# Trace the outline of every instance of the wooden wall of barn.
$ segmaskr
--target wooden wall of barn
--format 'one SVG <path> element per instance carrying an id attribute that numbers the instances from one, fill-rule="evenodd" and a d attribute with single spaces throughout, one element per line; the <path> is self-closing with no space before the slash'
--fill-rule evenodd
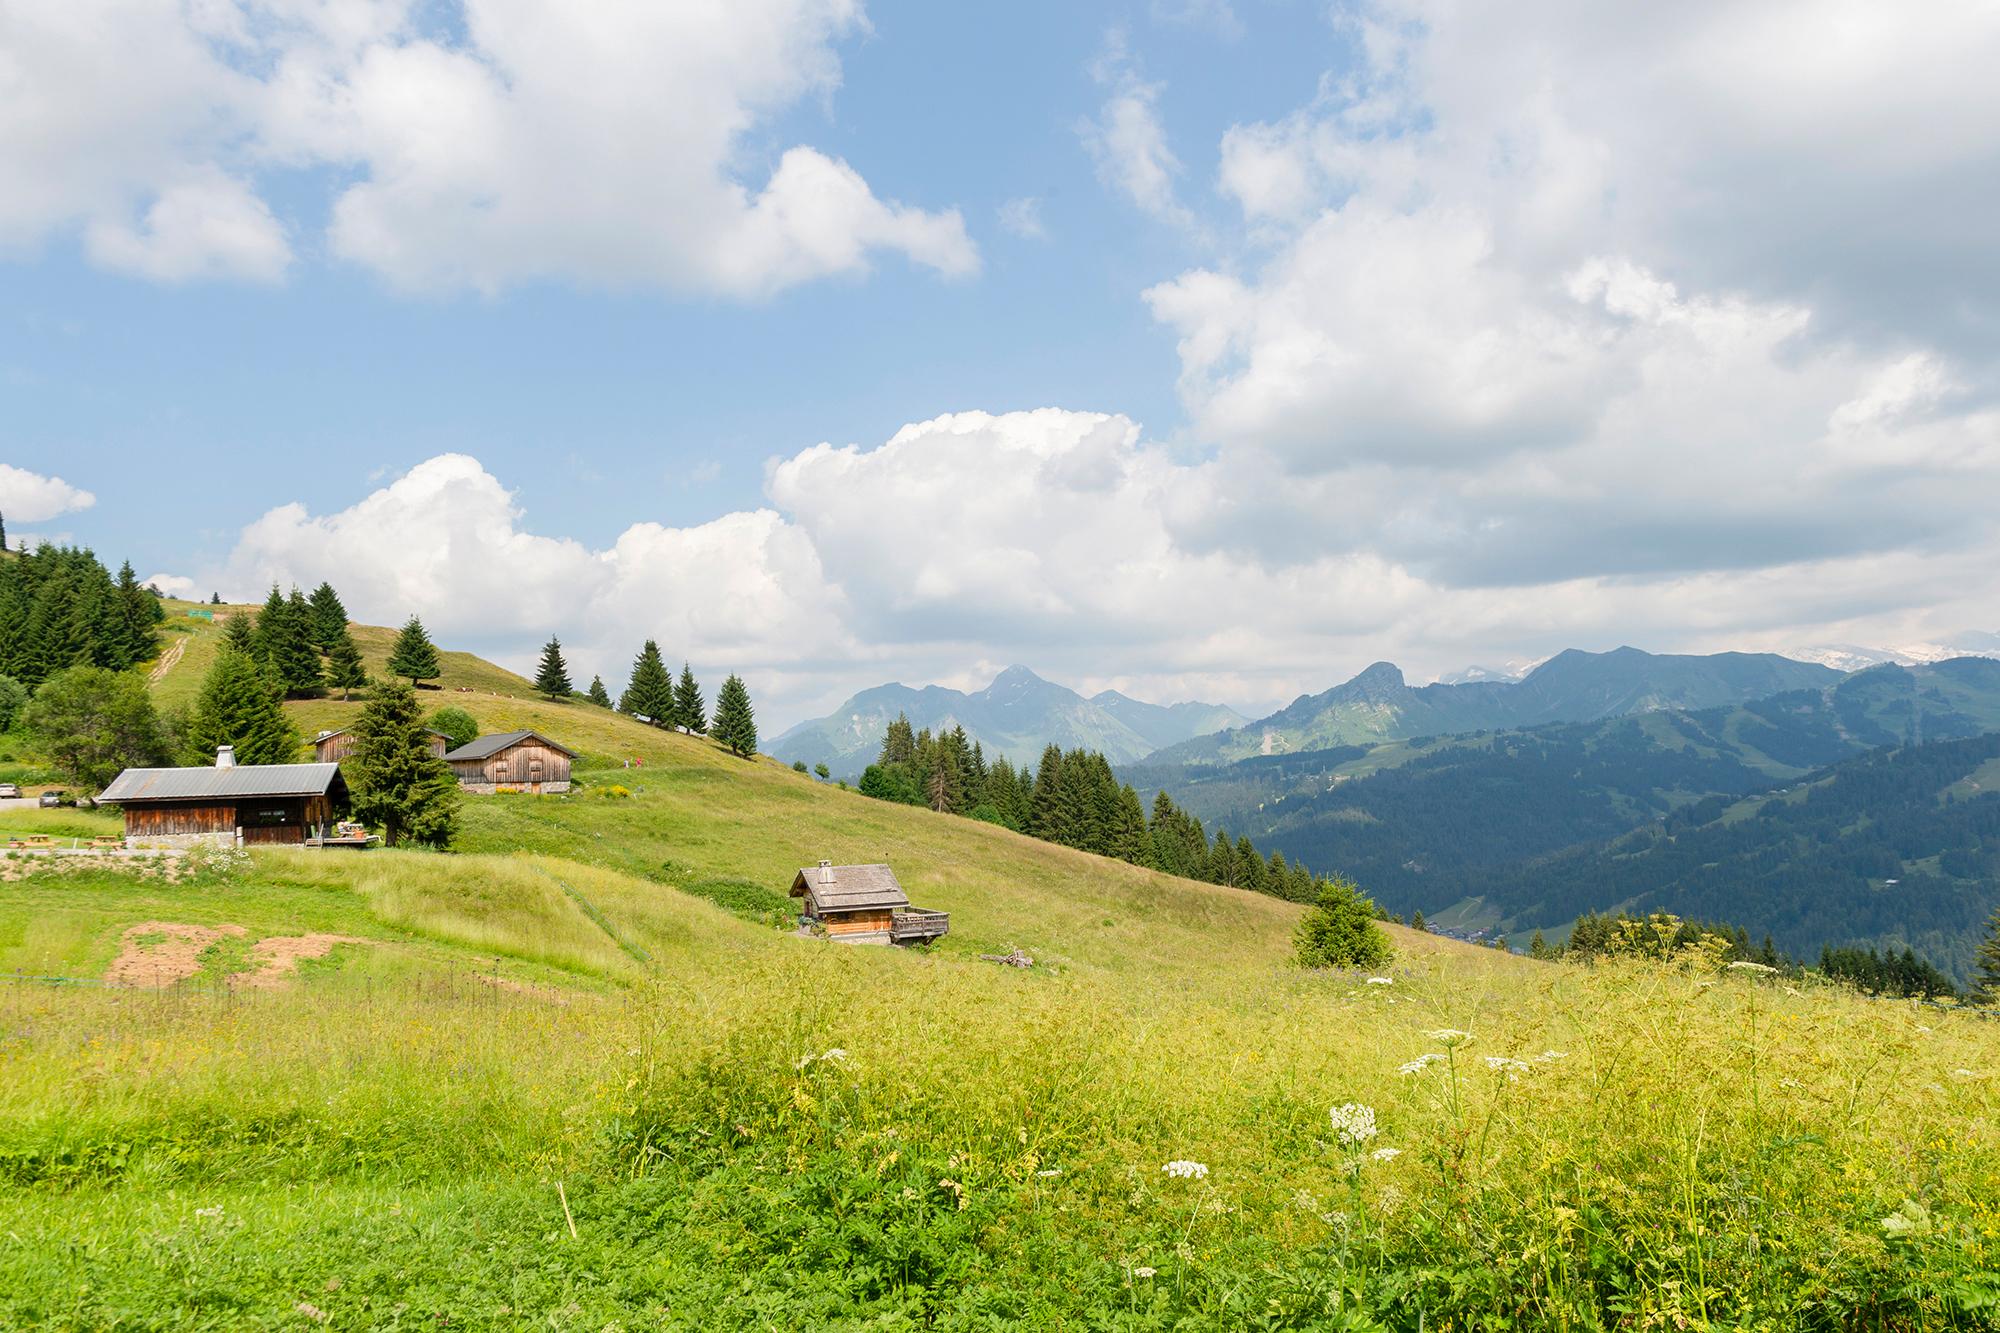
<path id="1" fill-rule="evenodd" d="M 452 766 L 462 784 L 502 787 L 530 787 L 538 783 L 544 785 L 558 783 L 566 785 L 571 781 L 571 757 L 564 752 L 531 739 L 522 741 L 482 760 L 453 762 Z"/>

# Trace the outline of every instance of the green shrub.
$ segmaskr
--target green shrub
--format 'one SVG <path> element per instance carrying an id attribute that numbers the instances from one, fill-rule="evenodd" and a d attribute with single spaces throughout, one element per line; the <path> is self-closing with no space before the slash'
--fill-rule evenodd
<path id="1" fill-rule="evenodd" d="M 1375 922 L 1375 906 L 1352 881 L 1337 875 L 1324 883 L 1314 906 L 1300 922 L 1295 934 L 1296 955 L 1301 965 L 1310 968 L 1337 967 L 1376 967 L 1388 961 L 1392 954 L 1388 938 Z"/>
<path id="2" fill-rule="evenodd" d="M 479 736 L 478 722 L 468 713 L 456 707 L 448 706 L 434 711 L 425 724 L 450 738 L 454 748 L 466 745 Z"/>

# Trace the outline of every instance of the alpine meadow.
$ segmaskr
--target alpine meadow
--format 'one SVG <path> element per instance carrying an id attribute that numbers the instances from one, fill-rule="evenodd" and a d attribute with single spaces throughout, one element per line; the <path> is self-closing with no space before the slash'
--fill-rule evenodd
<path id="1" fill-rule="evenodd" d="M 0 0 L 0 1333 L 953 1331 L 957 1333 L 2000 1333 L 2000 119 L 2000 13 L 1992 1 L 1694 0 L 1671 6 L 1397 0 L 934 4 L 903 0 Z"/>

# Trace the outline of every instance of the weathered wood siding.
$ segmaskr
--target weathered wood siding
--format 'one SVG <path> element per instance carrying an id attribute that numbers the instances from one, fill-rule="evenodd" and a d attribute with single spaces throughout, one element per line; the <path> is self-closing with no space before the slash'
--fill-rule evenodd
<path id="1" fill-rule="evenodd" d="M 489 785 L 496 788 L 535 791 L 549 784 L 568 784 L 571 780 L 571 760 L 568 754 L 529 738 L 481 760 L 453 761 L 452 765 L 462 785 Z"/>
<path id="2" fill-rule="evenodd" d="M 877 910 L 857 911 L 825 916 L 821 918 L 829 935 L 863 934 L 890 931 L 893 924 L 893 910 L 886 908 Z"/>
<path id="3" fill-rule="evenodd" d="M 339 763 L 349 757 L 356 749 L 356 739 L 351 731 L 344 731 L 331 737 L 314 741 L 315 761 Z M 429 735 L 427 739 L 429 748 L 434 755 L 442 757 L 449 747 L 449 742 L 443 736 Z"/>
<path id="4" fill-rule="evenodd" d="M 139 806 L 130 804 L 122 809 L 126 837 L 155 837 L 197 834 L 232 833 L 237 828 L 235 803 L 190 802 Z"/>
<path id="5" fill-rule="evenodd" d="M 125 837 L 134 839 L 223 834 L 234 835 L 240 828 L 245 843 L 272 844 L 301 844 L 315 825 L 331 822 L 335 814 L 332 802 L 323 796 L 306 797 L 277 797 L 224 802 L 210 801 L 164 802 L 123 807 Z"/>

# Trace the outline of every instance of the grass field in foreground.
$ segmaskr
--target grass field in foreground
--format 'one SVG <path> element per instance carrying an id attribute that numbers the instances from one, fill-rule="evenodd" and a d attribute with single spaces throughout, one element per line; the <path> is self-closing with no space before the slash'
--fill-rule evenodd
<path id="1" fill-rule="evenodd" d="M 467 707 L 488 730 L 535 725 L 587 755 L 576 796 L 469 802 L 461 855 L 268 853 L 170 878 L 159 869 L 0 859 L 0 972 L 80 977 L 68 985 L 0 983 L 0 1328 L 1514 1328 L 1983 1329 L 2000 1324 L 2000 1025 L 1963 1011 L 1884 1002 L 1753 974 L 1659 965 L 1548 965 L 1395 930 L 1399 961 L 1377 981 L 1288 966 L 1295 906 L 1119 866 L 971 823 L 878 803 L 578 704 L 549 704 L 483 663 L 434 699 Z M 791 937 L 765 922 L 793 867 L 819 858 L 889 860 L 921 903 L 953 912 L 953 934 L 933 953 L 854 949 Z M 173 926 L 210 932 L 185 982 L 161 991 L 93 986 L 126 950 L 167 948 Z M 260 948 L 316 934 L 339 939 L 260 990 Z M 358 704 L 292 704 L 306 731 L 350 719 Z M 1057 965 L 1016 972 L 974 956 L 1009 943 Z"/>
<path id="2" fill-rule="evenodd" d="M 0 964 L 92 974 L 134 924 L 167 921 L 246 927 L 189 982 L 169 992 L 8 984 L 0 1002 L 0 1327 L 1310 1327 L 1545 1327 L 1990 1328 L 2000 1250 L 2000 1027 L 1975 1016 L 1660 966 L 1554 966 L 1410 938 L 1388 985 L 1285 966 L 1286 907 L 1197 911 L 1190 900 L 1243 896 L 1157 877 L 1121 889 L 1111 868 L 1018 840 L 1011 863 L 938 821 L 934 856 L 968 867 L 967 918 L 1012 895 L 1017 921 L 1042 920 L 1070 964 L 1022 973 L 957 954 L 856 949 L 794 938 L 663 882 L 545 855 L 268 854 L 173 885 L 107 870 L 44 870 L 0 884 Z M 351 941 L 272 991 L 227 988 L 257 939 L 333 931 Z M 1160 898 L 1144 943 L 1081 925 L 1144 892 Z M 1344 1144 L 1328 1112 L 1351 1102 L 1373 1109 L 1374 1135 Z M 718 839 L 704 867 L 752 882 L 763 872 Z M 482 838 L 528 817 L 498 806 L 477 818 Z M 1170 1177 L 1170 1161 L 1200 1162 L 1205 1176 Z"/>

